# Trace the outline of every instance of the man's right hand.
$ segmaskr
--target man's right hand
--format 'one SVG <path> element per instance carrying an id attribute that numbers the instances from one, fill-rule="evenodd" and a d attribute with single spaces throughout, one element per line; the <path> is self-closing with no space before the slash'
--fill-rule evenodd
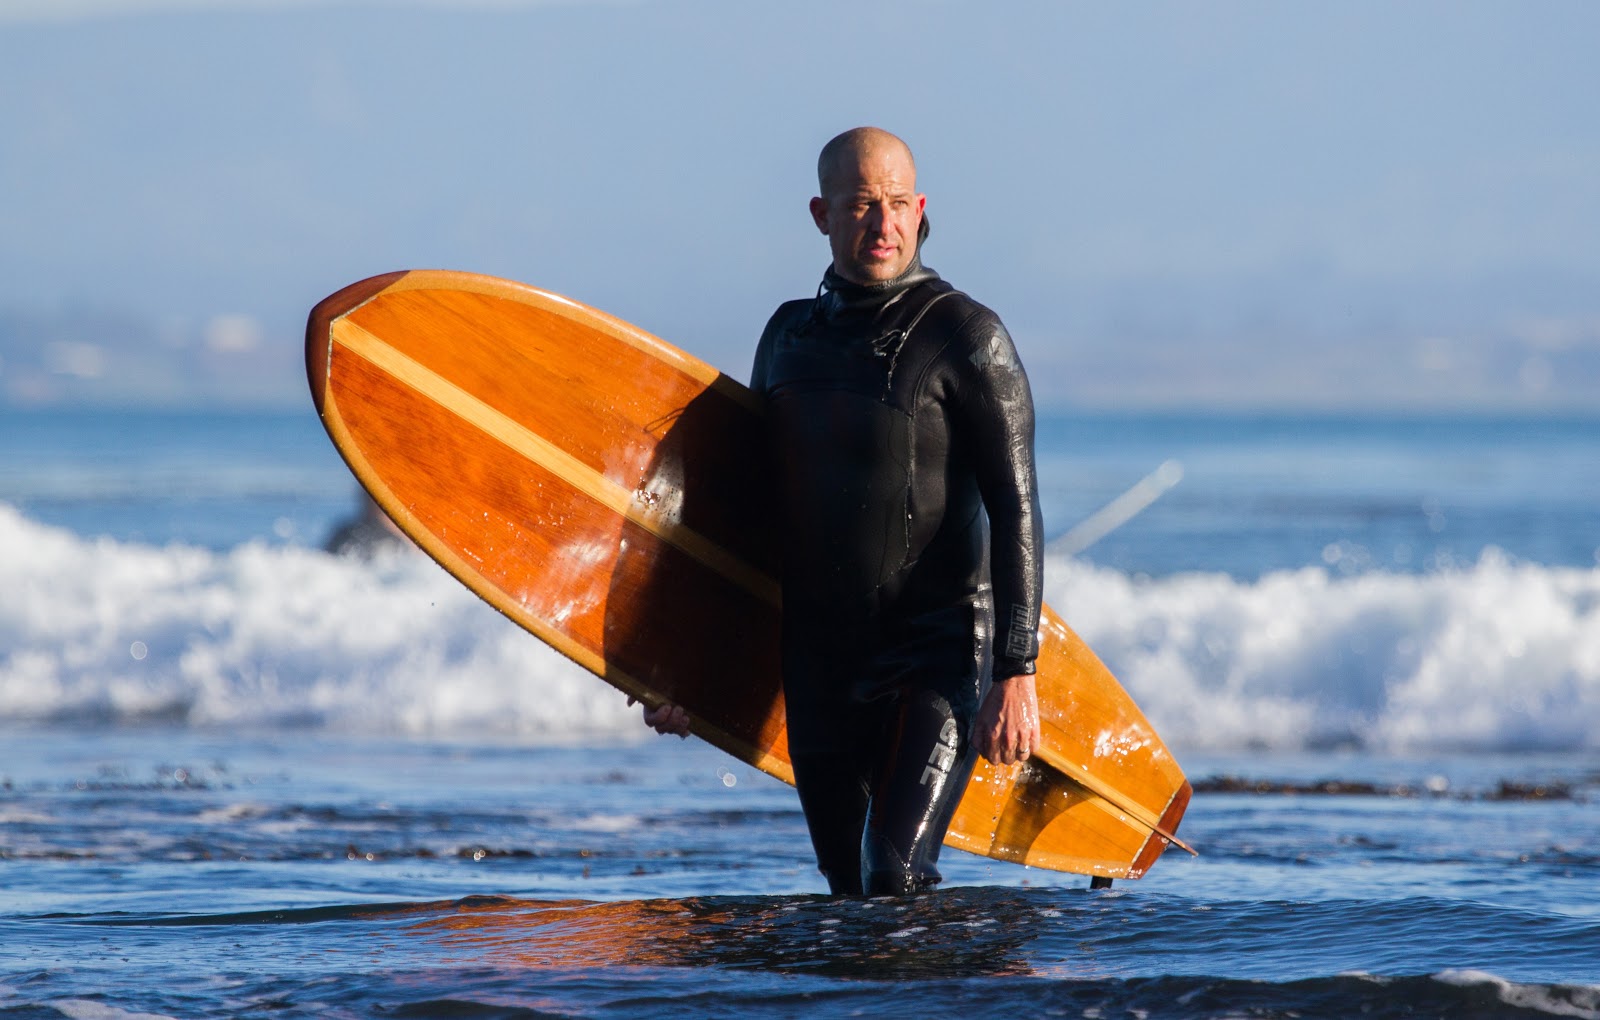
<path id="1" fill-rule="evenodd" d="M 974 732 L 975 749 L 987 760 L 998 765 L 1010 765 L 1027 760 L 1042 742 L 1041 728 L 1034 675 L 1019 675 L 993 683 L 980 709 Z"/>
<path id="2" fill-rule="evenodd" d="M 645 724 L 663 735 L 672 734 L 685 738 L 690 735 L 688 714 L 682 707 L 671 703 L 664 702 L 653 709 L 647 705 L 642 706 L 643 717 Z M 629 698 L 630 706 L 636 699 Z"/>

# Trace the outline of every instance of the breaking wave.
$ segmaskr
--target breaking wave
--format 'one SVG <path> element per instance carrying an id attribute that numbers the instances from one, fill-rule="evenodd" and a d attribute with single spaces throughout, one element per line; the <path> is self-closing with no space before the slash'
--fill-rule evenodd
<path id="1" fill-rule="evenodd" d="M 643 730 L 621 696 L 520 630 L 423 557 L 398 553 L 364 561 L 297 547 L 251 543 L 223 551 L 80 538 L 0 505 L 0 723 L 240 725 L 414 734 L 482 734 L 555 741 L 637 738 Z M 1428 574 L 1370 573 L 1346 578 L 1312 567 L 1243 581 L 1221 574 L 1188 574 L 1148 580 L 1058 556 L 1047 566 L 1049 600 L 1106 661 L 1173 747 L 1210 750 L 1352 746 L 1386 750 L 1600 750 L 1600 569 L 1541 566 L 1489 552 L 1475 564 Z"/>

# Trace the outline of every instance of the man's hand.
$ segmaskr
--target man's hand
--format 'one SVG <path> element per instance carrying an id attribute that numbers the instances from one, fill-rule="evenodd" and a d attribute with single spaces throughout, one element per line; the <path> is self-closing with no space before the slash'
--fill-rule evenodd
<path id="1" fill-rule="evenodd" d="M 1021 675 L 994 682 L 980 709 L 974 735 L 975 746 L 982 756 L 995 764 L 1008 765 L 1027 760 L 1042 740 L 1034 675 Z"/>
<path id="2" fill-rule="evenodd" d="M 644 723 L 663 735 L 672 734 L 685 738 L 690 735 L 688 714 L 682 707 L 674 704 L 664 702 L 653 709 L 646 705 L 642 706 Z M 635 703 L 635 699 L 630 697 L 627 702 L 630 706 Z"/>

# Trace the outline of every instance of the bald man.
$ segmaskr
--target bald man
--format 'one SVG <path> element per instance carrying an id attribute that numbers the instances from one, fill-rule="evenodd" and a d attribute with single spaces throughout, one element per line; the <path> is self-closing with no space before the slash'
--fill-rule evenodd
<path id="1" fill-rule="evenodd" d="M 1040 607 L 1042 539 L 1033 458 L 1033 410 L 1028 384 L 1010 337 L 995 314 L 941 279 L 919 259 L 928 228 L 912 153 L 902 140 L 877 128 L 857 128 L 830 140 L 818 158 L 819 195 L 810 201 L 811 218 L 828 240 L 833 259 L 814 297 L 780 305 L 758 343 L 751 385 L 764 398 L 783 511 L 783 667 L 790 755 L 819 867 L 835 894 L 908 894 L 939 883 L 938 850 L 979 753 L 1003 765 L 1026 759 L 1041 740 L 1033 678 Z M 669 705 L 645 713 L 647 722 L 664 732 L 687 732 L 683 710 Z"/>

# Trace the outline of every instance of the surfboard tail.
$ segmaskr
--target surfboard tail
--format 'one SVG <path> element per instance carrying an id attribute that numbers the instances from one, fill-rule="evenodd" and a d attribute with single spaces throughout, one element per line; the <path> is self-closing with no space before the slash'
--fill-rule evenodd
<path id="1" fill-rule="evenodd" d="M 1153 830 L 1129 869 L 1128 878 L 1141 878 L 1170 845 L 1176 845 L 1197 857 L 1198 852 L 1181 841 L 1169 839 L 1166 834 L 1174 834 L 1185 813 L 1192 794 L 1192 785 L 1186 780 L 1174 795 L 1160 819 L 1158 830 Z"/>

